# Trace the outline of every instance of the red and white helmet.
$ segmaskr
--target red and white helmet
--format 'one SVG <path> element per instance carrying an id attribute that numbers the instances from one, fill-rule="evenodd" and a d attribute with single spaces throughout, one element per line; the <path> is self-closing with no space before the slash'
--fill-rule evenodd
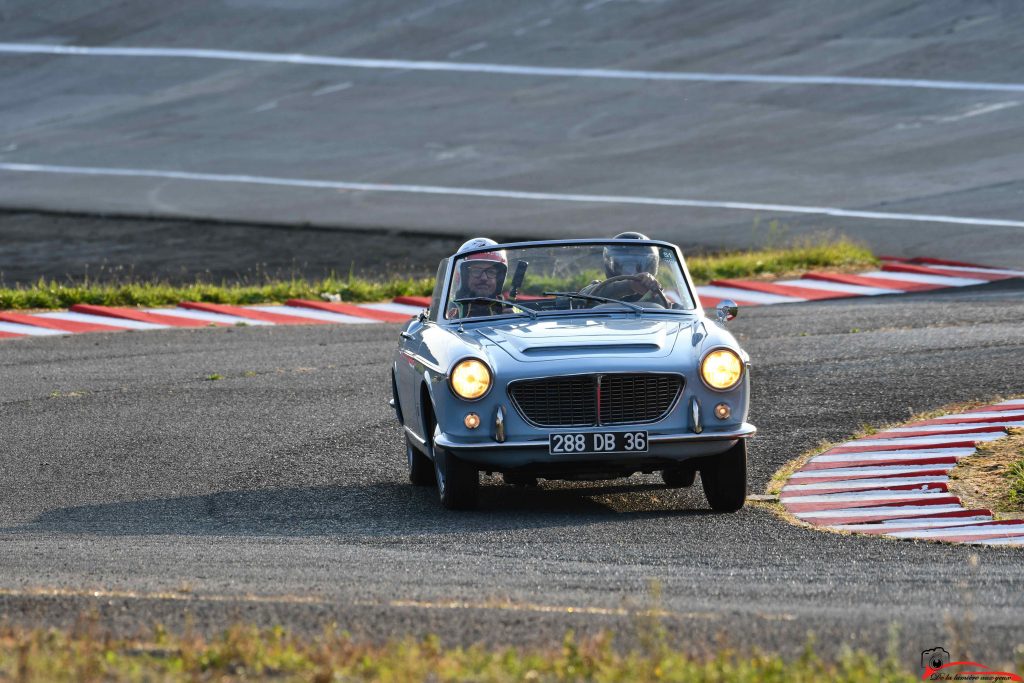
<path id="1" fill-rule="evenodd" d="M 495 250 L 475 253 L 458 260 L 457 267 L 453 276 L 453 284 L 452 289 L 458 297 L 469 295 L 467 291 L 463 291 L 463 285 L 468 282 L 467 268 L 474 264 L 484 262 L 495 266 L 497 270 L 495 296 L 501 292 L 507 274 L 508 264 L 507 253 L 503 250 Z M 488 238 L 478 237 L 469 240 L 460 246 L 456 253 L 456 258 L 463 253 L 491 246 L 496 246 L 497 242 Z"/>

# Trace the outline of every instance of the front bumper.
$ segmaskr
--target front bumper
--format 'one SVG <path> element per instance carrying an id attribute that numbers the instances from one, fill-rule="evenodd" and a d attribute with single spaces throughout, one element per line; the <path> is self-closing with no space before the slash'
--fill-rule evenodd
<path id="1" fill-rule="evenodd" d="M 434 443 L 464 460 L 499 471 L 534 465 L 585 463 L 590 464 L 604 462 L 611 464 L 647 463 L 657 461 L 669 463 L 679 463 L 694 458 L 720 454 L 732 447 L 739 440 L 753 436 L 756 432 L 756 426 L 745 422 L 735 429 L 726 431 L 685 432 L 660 434 L 648 433 L 648 451 L 636 453 L 589 454 L 550 453 L 547 434 L 534 439 L 499 442 L 491 440 L 485 441 L 467 441 L 454 438 L 442 432 L 435 432 Z M 628 431 L 628 427 L 619 427 L 615 431 Z"/>

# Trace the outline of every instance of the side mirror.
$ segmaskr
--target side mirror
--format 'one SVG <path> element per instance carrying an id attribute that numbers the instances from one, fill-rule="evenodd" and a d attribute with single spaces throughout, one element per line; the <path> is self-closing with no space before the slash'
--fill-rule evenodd
<path id="1" fill-rule="evenodd" d="M 738 306 L 734 301 L 727 299 L 720 302 L 716 308 L 716 319 L 718 322 L 723 324 L 734 319 L 738 313 Z"/>

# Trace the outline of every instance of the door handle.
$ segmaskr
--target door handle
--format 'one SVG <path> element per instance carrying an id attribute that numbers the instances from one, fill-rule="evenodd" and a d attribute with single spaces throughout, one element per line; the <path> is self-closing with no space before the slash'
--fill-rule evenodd
<path id="1" fill-rule="evenodd" d="M 413 339 L 413 335 L 407 332 L 403 331 L 401 332 L 400 333 L 400 337 L 404 339 Z"/>

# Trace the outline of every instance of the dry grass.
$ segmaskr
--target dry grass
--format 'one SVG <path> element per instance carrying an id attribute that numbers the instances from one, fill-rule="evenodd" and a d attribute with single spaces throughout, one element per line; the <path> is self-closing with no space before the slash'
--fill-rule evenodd
<path id="1" fill-rule="evenodd" d="M 8 629 L 0 634 L 0 680 L 14 680 L 30 683 L 46 681 L 359 681 L 674 681 L 726 683 L 752 681 L 811 683 L 824 680 L 853 683 L 915 681 L 914 664 L 896 656 L 896 647 L 885 659 L 847 650 L 829 662 L 818 657 L 809 641 L 802 655 L 787 660 L 779 656 L 722 647 L 715 655 L 704 659 L 688 657 L 672 647 L 661 624 L 637 624 L 649 632 L 636 650 L 622 652 L 613 647 L 610 633 L 580 641 L 569 632 L 562 641 L 545 648 L 444 647 L 436 636 L 420 640 L 402 639 L 380 644 L 359 643 L 344 633 L 329 631 L 318 637 L 300 638 L 279 628 L 264 630 L 239 625 L 212 639 L 191 635 L 175 636 L 158 627 L 149 637 L 124 639 L 98 633 L 94 627 L 77 628 L 71 631 Z"/>
<path id="2" fill-rule="evenodd" d="M 968 508 L 990 508 L 998 519 L 1018 515 L 1024 511 L 1024 443 L 1024 429 L 1013 429 L 1008 437 L 980 445 L 975 455 L 961 460 L 950 474 L 950 491 L 959 497 Z"/>

